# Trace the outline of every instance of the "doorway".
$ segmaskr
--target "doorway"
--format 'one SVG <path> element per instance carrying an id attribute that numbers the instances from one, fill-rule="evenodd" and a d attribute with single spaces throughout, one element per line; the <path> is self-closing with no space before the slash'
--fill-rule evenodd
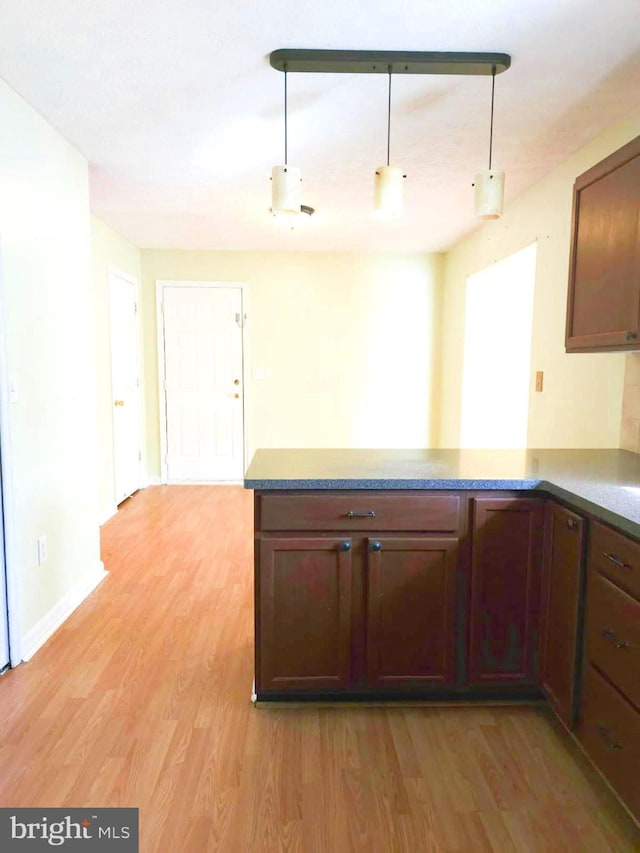
<path id="1" fill-rule="evenodd" d="M 10 662 L 8 607 L 6 568 L 6 556 L 4 522 L 4 507 L 2 483 L 2 461 L 0 452 L 0 674 L 9 667 Z"/>
<path id="2" fill-rule="evenodd" d="M 467 283 L 460 447 L 465 448 L 527 448 L 533 306 L 537 243 L 522 250 L 469 277 Z"/>
<path id="3" fill-rule="evenodd" d="M 159 323 L 160 424 L 163 483 L 241 483 L 244 473 L 244 338 L 245 300 L 244 285 L 233 282 L 166 282 L 157 283 L 158 293 Z"/>
<path id="4" fill-rule="evenodd" d="M 0 673 L 10 666 L 17 666 L 22 660 L 22 646 L 19 622 L 19 595 L 18 564 L 15 531 L 15 503 L 13 481 L 10 405 L 18 401 L 15 380 L 9 374 L 6 320 L 7 315 L 1 252 L 0 253 Z"/>
<path id="5" fill-rule="evenodd" d="M 141 487 L 141 414 L 138 330 L 138 286 L 136 280 L 111 268 L 109 274 L 111 362 L 112 372 L 112 406 L 114 469 L 114 502 L 118 505 Z"/>

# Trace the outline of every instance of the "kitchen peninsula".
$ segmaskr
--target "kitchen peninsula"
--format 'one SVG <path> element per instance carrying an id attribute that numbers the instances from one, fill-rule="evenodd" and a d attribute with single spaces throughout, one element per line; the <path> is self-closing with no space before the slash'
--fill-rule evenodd
<path id="1" fill-rule="evenodd" d="M 547 699 L 566 729 L 573 733 L 634 815 L 640 815 L 640 787 L 635 783 L 640 744 L 640 456 L 623 450 L 291 450 L 258 450 L 246 474 L 244 486 L 255 491 L 255 596 L 256 694 L 259 701 L 420 699 L 454 701 Z"/>

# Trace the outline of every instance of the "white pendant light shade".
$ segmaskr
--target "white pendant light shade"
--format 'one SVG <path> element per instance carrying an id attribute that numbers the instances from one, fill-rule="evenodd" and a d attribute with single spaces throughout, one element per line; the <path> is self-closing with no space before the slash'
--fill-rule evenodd
<path id="1" fill-rule="evenodd" d="M 382 219 L 392 219 L 401 216 L 403 209 L 403 183 L 405 176 L 401 168 L 387 165 L 378 167 L 375 174 L 374 191 L 374 217 Z"/>
<path id="2" fill-rule="evenodd" d="M 474 207 L 475 217 L 481 219 L 497 219 L 501 217 L 503 212 L 503 205 L 505 172 L 490 169 L 478 173 L 475 178 L 474 187 Z"/>
<path id="3" fill-rule="evenodd" d="M 299 168 L 286 165 L 272 167 L 272 212 L 274 216 L 295 217 L 300 216 L 301 204 L 301 173 Z"/>

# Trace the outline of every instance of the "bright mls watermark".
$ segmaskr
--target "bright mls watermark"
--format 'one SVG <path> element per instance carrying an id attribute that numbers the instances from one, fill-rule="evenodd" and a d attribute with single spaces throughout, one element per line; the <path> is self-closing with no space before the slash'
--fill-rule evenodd
<path id="1" fill-rule="evenodd" d="M 70 809 L 54 808 L 0 808 L 0 852 L 5 853 L 38 853 L 55 849 L 79 853 L 139 853 L 139 817 L 137 808 L 74 808 Z"/>

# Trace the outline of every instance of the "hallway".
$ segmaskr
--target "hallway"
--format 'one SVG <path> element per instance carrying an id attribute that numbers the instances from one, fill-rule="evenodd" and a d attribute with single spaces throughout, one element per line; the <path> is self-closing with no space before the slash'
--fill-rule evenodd
<path id="1" fill-rule="evenodd" d="M 639 850 L 640 833 L 546 710 L 535 708 L 254 708 L 250 702 L 253 662 L 253 579 L 252 494 L 239 487 L 161 486 L 139 491 L 102 529 L 102 556 L 109 575 L 30 662 L 0 678 L 0 806 L 132 806 L 140 808 L 140 851 L 158 853 L 222 851 L 226 853 L 349 853 L 448 851 L 584 851 L 590 853 Z"/>

